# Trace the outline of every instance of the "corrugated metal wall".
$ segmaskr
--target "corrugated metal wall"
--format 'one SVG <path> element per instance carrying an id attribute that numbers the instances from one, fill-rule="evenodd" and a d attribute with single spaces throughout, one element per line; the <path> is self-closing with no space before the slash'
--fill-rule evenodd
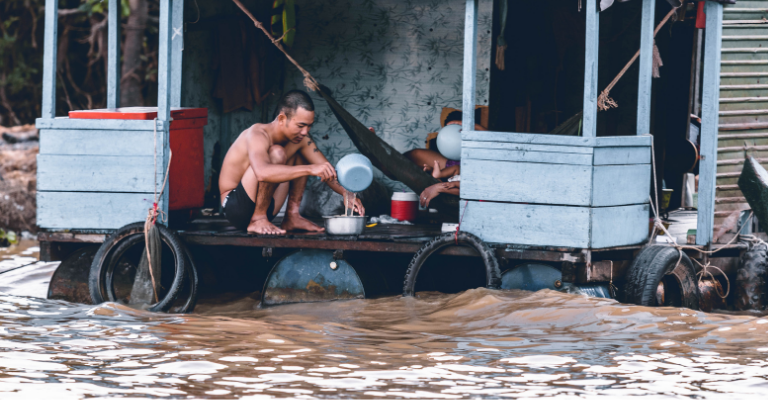
<path id="1" fill-rule="evenodd" d="M 735 4 L 724 7 L 723 27 L 718 147 L 716 204 L 715 207 L 715 231 L 727 216 L 737 210 L 749 208 L 736 183 L 742 169 L 745 152 L 759 160 L 764 166 L 768 166 L 768 0 L 740 0 Z M 721 242 L 728 239 L 724 237 Z"/>

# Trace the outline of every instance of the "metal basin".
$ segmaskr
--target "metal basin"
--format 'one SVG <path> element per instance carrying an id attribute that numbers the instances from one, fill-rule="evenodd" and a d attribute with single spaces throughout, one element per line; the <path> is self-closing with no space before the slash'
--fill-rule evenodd
<path id="1" fill-rule="evenodd" d="M 324 218 L 326 233 L 330 235 L 358 235 L 362 233 L 365 227 L 365 216 L 326 216 Z"/>

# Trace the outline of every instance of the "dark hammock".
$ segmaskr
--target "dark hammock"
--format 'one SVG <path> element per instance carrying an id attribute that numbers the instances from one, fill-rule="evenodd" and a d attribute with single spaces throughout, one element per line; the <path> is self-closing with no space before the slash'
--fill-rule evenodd
<path id="1" fill-rule="evenodd" d="M 371 160 L 374 166 L 383 171 L 389 172 L 392 176 L 418 194 L 428 187 L 441 182 L 424 171 L 410 160 L 372 132 L 335 101 L 327 87 L 319 84 L 319 93 L 329 105 L 340 124 L 360 152 Z M 457 196 L 438 196 L 430 203 L 442 212 L 457 215 L 459 199 Z"/>
<path id="2" fill-rule="evenodd" d="M 428 187 L 441 182 L 424 171 L 368 129 L 332 98 L 329 88 L 321 85 L 285 51 L 280 42 L 283 37 L 275 38 L 254 16 L 239 0 L 232 0 L 273 43 L 286 57 L 291 63 L 295 65 L 304 76 L 304 84 L 310 89 L 319 93 L 327 102 L 341 125 L 360 152 L 371 160 L 373 165 L 383 171 L 387 171 L 398 180 L 415 192 L 419 194 Z M 458 216 L 458 207 L 459 199 L 455 196 L 438 196 L 429 203 L 443 213 Z"/>

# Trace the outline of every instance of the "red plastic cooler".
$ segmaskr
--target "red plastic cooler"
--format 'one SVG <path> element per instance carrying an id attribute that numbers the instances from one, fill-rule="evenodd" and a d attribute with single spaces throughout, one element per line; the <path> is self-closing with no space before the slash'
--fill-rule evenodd
<path id="1" fill-rule="evenodd" d="M 207 122 L 207 108 L 175 108 L 171 110 L 170 139 L 170 147 L 173 154 L 168 178 L 169 210 L 182 210 L 202 207 L 204 203 L 204 152 L 203 129 Z M 69 119 L 113 119 L 136 120 L 154 120 L 157 116 L 157 107 L 127 107 L 123 108 L 69 111 Z"/>

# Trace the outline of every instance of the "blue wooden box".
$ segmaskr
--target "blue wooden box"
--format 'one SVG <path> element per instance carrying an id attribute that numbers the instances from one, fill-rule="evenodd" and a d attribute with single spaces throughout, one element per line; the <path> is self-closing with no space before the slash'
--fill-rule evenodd
<path id="1" fill-rule="evenodd" d="M 163 180 L 163 161 L 166 150 L 163 139 L 164 129 L 154 130 L 154 121 L 124 120 L 96 120 L 57 118 L 36 121 L 40 132 L 40 152 L 38 156 L 37 224 L 42 228 L 53 229 L 117 229 L 127 224 L 144 220 L 154 201 L 155 180 L 159 190 Z M 161 210 L 168 199 L 165 195 L 161 202 Z M 158 136 L 156 149 L 153 134 Z M 155 151 L 158 167 L 155 171 Z"/>
<path id="2" fill-rule="evenodd" d="M 490 132 L 464 132 L 462 145 L 461 190 L 462 230 L 475 234 L 486 242 L 543 246 L 586 248 L 601 248 L 637 244 L 648 238 L 649 195 L 651 186 L 651 136 L 593 137 L 581 137 L 518 133 Z"/>

